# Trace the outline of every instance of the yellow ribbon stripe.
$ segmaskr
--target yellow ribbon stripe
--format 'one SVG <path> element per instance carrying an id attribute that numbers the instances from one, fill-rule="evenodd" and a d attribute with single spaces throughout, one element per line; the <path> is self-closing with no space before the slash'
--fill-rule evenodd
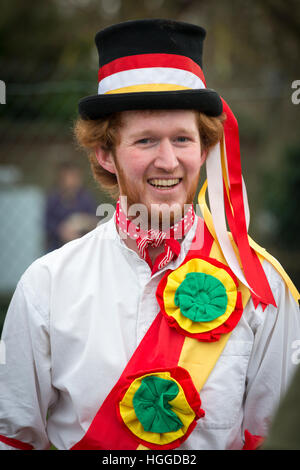
<path id="1" fill-rule="evenodd" d="M 112 90 L 106 92 L 103 94 L 113 94 L 124 93 L 145 92 L 169 91 L 175 91 L 179 90 L 190 89 L 189 87 L 173 84 L 163 84 L 156 83 L 152 84 L 143 84 L 133 85 Z"/>

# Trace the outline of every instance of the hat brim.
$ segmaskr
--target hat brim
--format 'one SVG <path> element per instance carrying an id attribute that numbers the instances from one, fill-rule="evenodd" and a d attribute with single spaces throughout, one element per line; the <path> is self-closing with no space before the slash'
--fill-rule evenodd
<path id="1" fill-rule="evenodd" d="M 194 109 L 202 112 L 210 116 L 218 116 L 222 113 L 223 107 L 222 101 L 218 93 L 211 89 L 206 89 L 171 91 L 149 92 L 144 92 L 108 94 L 88 96 L 80 100 L 78 106 L 80 116 L 84 119 L 88 119 L 95 120 L 116 112 L 132 110 L 158 109 Z"/>

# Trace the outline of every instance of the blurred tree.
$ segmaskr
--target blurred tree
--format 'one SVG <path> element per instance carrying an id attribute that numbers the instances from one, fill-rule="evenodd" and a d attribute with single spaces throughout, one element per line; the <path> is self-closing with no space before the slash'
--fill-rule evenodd
<path id="1" fill-rule="evenodd" d="M 3 2 L 0 20 L 0 50 L 2 66 L 2 73 L 4 77 L 14 78 L 16 83 L 33 82 L 49 79 L 58 62 L 60 54 L 64 44 L 61 32 L 62 20 L 58 12 L 55 2 L 44 2 L 42 8 L 40 0 L 27 0 L 25 3 L 20 0 L 14 0 L 7 2 Z M 43 64 L 43 66 L 38 68 L 36 64 Z M 35 69 L 35 75 L 29 74 Z"/>
<path id="2" fill-rule="evenodd" d="M 280 57 L 282 63 L 291 71 L 299 72 L 299 64 L 295 61 L 295 57 L 299 57 L 300 39 L 300 15 L 299 0 L 257 0 L 263 10 L 268 17 L 272 30 L 273 41 L 276 48 L 278 57 Z"/>

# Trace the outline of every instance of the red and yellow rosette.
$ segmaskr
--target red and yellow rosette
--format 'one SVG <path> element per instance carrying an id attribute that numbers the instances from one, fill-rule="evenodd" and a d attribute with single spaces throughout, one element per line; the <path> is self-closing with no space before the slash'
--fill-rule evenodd
<path id="1" fill-rule="evenodd" d="M 144 372 L 139 375 L 129 377 L 129 384 L 121 391 L 117 405 L 117 414 L 122 425 L 136 440 L 140 444 L 150 449 L 172 449 L 177 447 L 188 437 L 195 427 L 198 419 L 204 416 L 204 411 L 200 408 L 201 404 L 200 397 L 187 370 L 180 367 L 175 367 L 168 370 L 156 370 Z"/>
<path id="2" fill-rule="evenodd" d="M 218 341 L 221 335 L 230 332 L 237 324 L 243 312 L 241 294 L 238 290 L 238 281 L 229 267 L 213 258 L 203 256 L 199 257 L 188 256 L 180 266 L 173 271 L 168 270 L 158 285 L 156 295 L 162 314 L 167 318 L 168 324 L 182 334 L 206 342 Z"/>

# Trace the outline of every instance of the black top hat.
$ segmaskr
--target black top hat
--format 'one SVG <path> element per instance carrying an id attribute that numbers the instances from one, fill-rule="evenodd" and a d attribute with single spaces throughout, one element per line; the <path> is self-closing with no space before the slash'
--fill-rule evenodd
<path id="1" fill-rule="evenodd" d="M 148 19 L 144 20 L 130 21 L 108 27 L 96 34 L 95 40 L 99 55 L 99 78 L 98 95 L 88 96 L 79 101 L 79 114 L 86 119 L 95 119 L 119 111 L 149 109 L 196 109 L 210 116 L 219 116 L 222 112 L 222 102 L 220 96 L 213 90 L 206 88 L 205 80 L 202 69 L 202 46 L 206 33 L 204 29 L 198 26 L 172 20 L 158 19 Z"/>

